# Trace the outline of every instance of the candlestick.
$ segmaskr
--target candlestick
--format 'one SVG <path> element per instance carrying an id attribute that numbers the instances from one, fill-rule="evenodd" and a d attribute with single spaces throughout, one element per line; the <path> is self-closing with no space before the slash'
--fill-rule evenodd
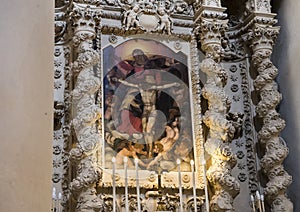
<path id="1" fill-rule="evenodd" d="M 256 191 L 256 196 L 259 210 L 259 212 L 262 212 L 262 208 L 261 203 L 260 195 L 259 191 Z"/>
<path id="2" fill-rule="evenodd" d="M 256 212 L 255 205 L 255 200 L 253 195 L 251 194 L 250 196 L 252 208 L 253 212 Z"/>
<path id="3" fill-rule="evenodd" d="M 139 212 L 141 211 L 140 196 L 139 182 L 138 169 L 138 163 L 139 159 L 137 158 L 134 159 L 135 164 L 136 174 L 136 182 L 137 198 L 137 211 Z"/>
<path id="4" fill-rule="evenodd" d="M 205 188 L 205 197 L 206 207 L 206 211 L 209 212 L 209 203 L 208 188 L 206 176 L 206 162 L 204 158 L 203 159 L 202 161 L 203 171 L 204 184 Z"/>
<path id="5" fill-rule="evenodd" d="M 113 170 L 112 170 L 113 186 L 113 212 L 116 212 L 116 191 L 115 176 L 115 165 L 116 159 L 114 156 L 112 159 Z"/>
<path id="6" fill-rule="evenodd" d="M 264 195 L 262 193 L 261 198 L 262 208 L 262 212 L 265 212 L 264 201 Z"/>
<path id="7" fill-rule="evenodd" d="M 125 211 L 128 212 L 129 212 L 129 208 L 128 197 L 128 177 L 127 168 L 128 158 L 126 157 L 124 157 L 124 163 L 125 179 Z"/>
<path id="8" fill-rule="evenodd" d="M 197 205 L 196 192 L 196 188 L 195 175 L 194 166 L 194 162 L 192 159 L 190 162 L 192 172 L 192 176 L 193 190 L 194 207 L 195 212 L 197 212 Z"/>
<path id="9" fill-rule="evenodd" d="M 181 176 L 181 171 L 180 166 L 181 162 L 180 159 L 177 159 L 178 171 L 178 175 L 179 187 L 180 203 L 180 212 L 183 212 L 183 200 L 182 191 Z"/>

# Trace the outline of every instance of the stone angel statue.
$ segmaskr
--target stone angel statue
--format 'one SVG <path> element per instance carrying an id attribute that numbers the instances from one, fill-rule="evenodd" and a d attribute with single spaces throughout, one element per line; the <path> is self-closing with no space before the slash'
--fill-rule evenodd
<path id="1" fill-rule="evenodd" d="M 169 15 L 166 10 L 165 10 L 161 8 L 160 7 L 157 11 L 157 14 L 159 18 L 159 26 L 155 29 L 158 31 L 163 33 L 167 33 L 169 35 L 171 34 L 172 28 L 172 20 L 171 20 Z"/>
<path id="2" fill-rule="evenodd" d="M 124 12 L 123 13 L 123 17 L 122 24 L 125 29 L 125 30 L 134 29 L 142 29 L 142 27 L 139 22 L 139 18 L 138 17 L 142 10 L 141 9 L 138 3 L 134 0 L 125 0 L 125 2 L 124 3 L 119 0 L 118 0 L 118 4 L 120 5 Z"/>

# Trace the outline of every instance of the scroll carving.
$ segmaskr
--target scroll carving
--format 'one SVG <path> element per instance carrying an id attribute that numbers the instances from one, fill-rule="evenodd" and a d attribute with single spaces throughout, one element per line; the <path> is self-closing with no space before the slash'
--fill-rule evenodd
<path id="1" fill-rule="evenodd" d="M 72 124 L 78 141 L 70 151 L 70 159 L 76 170 L 76 176 L 70 184 L 70 190 L 77 204 L 76 211 L 95 211 L 102 207 L 101 200 L 97 197 L 95 187 L 101 176 L 102 172 L 97 161 L 97 152 L 102 139 L 99 132 L 97 122 L 101 120 L 101 108 L 96 104 L 95 93 L 99 90 L 101 83 L 100 79 L 94 73 L 93 69 L 99 62 L 99 58 L 98 54 L 93 48 L 93 40 L 96 36 L 95 27 L 99 24 L 100 20 L 99 10 L 94 10 L 89 5 L 81 6 L 75 4 L 71 14 L 74 31 L 73 43 L 78 55 L 72 66 L 73 77 L 77 76 L 75 87 L 72 92 L 73 104 L 73 117 Z"/>
<path id="2" fill-rule="evenodd" d="M 259 93 L 259 101 L 255 108 L 258 115 L 262 120 L 261 127 L 258 134 L 258 138 L 261 146 L 265 149 L 265 153 L 261 160 L 261 168 L 268 178 L 264 192 L 269 203 L 272 211 L 293 211 L 293 205 L 286 195 L 286 190 L 292 181 L 292 177 L 284 170 L 282 162 L 288 156 L 288 149 L 284 141 L 279 134 L 285 126 L 285 121 L 280 116 L 276 110 L 277 105 L 281 102 L 282 97 L 278 90 L 276 82 L 274 80 L 278 73 L 277 69 L 273 64 L 270 58 L 272 53 L 272 49 L 275 39 L 279 32 L 279 27 L 275 27 L 271 25 L 266 25 L 263 23 L 254 23 L 249 33 L 245 36 L 246 40 L 250 41 L 253 52 L 252 59 L 253 65 L 258 74 L 258 75 L 254 81 L 254 87 Z"/>
<path id="3" fill-rule="evenodd" d="M 176 1 L 172 0 L 162 1 L 144 1 L 138 0 L 130 1 L 118 0 L 117 3 L 122 9 L 122 25 L 125 30 L 138 30 L 150 32 L 156 32 L 171 35 L 173 30 L 173 19 L 170 15 L 175 13 L 182 15 L 189 15 L 193 12 L 190 6 L 186 2 L 182 0 Z"/>
<path id="4" fill-rule="evenodd" d="M 205 113 L 203 120 L 204 124 L 209 128 L 207 139 L 205 145 L 205 149 L 211 158 L 210 161 L 207 173 L 207 177 L 210 183 L 212 190 L 212 195 L 210 205 L 212 211 L 234 211 L 233 199 L 239 192 L 240 187 L 238 182 L 231 174 L 232 168 L 236 165 L 237 159 L 230 148 L 229 144 L 233 138 L 235 133 L 233 122 L 227 119 L 231 103 L 225 93 L 224 89 L 227 79 L 227 74 L 222 68 L 220 64 L 223 50 L 221 43 L 221 39 L 227 27 L 227 20 L 222 19 L 226 16 L 220 11 L 224 11 L 224 8 L 219 8 L 215 11 L 204 6 L 200 17 L 198 17 L 198 21 L 196 29 L 201 42 L 201 46 L 207 57 L 201 62 L 200 67 L 203 72 L 207 74 L 207 81 L 202 90 L 202 94 L 208 103 L 208 109 Z"/>

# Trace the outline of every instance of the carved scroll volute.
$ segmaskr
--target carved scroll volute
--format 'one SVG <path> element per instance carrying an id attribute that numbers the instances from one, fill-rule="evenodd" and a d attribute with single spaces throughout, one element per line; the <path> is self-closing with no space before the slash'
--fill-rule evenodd
<path id="1" fill-rule="evenodd" d="M 73 41 L 76 58 L 72 65 L 72 70 L 75 83 L 75 87 L 72 92 L 72 98 L 73 118 L 72 123 L 77 141 L 70 152 L 70 159 L 76 171 L 76 176 L 70 184 L 70 190 L 76 202 L 76 211 L 96 211 L 102 207 L 101 203 L 96 194 L 95 187 L 101 176 L 101 170 L 97 161 L 97 153 L 101 141 L 101 137 L 98 128 L 98 123 L 101 122 L 101 109 L 95 102 L 95 93 L 100 89 L 101 81 L 99 77 L 94 73 L 93 69 L 99 62 L 99 55 L 93 48 L 93 40 L 96 34 L 95 30 L 100 21 L 99 8 L 95 8 L 89 5 L 74 4 L 73 10 L 71 14 L 72 27 L 74 32 Z"/>
<path id="2" fill-rule="evenodd" d="M 205 113 L 203 119 L 204 124 L 210 129 L 205 143 L 205 151 L 209 154 L 210 158 L 208 162 L 208 166 L 207 177 L 211 187 L 212 195 L 210 205 L 212 211 L 234 211 L 233 202 L 234 197 L 239 193 L 239 184 L 237 180 L 231 176 L 231 172 L 236 163 L 236 158 L 229 146 L 235 131 L 231 121 L 227 120 L 227 114 L 230 108 L 230 102 L 224 90 L 227 79 L 227 74 L 222 68 L 220 64 L 222 52 L 221 39 L 227 28 L 227 20 L 224 20 L 227 14 L 224 14 L 225 8 L 219 7 L 209 7 L 201 5 L 198 15 L 196 18 L 196 27 L 195 32 L 201 43 L 201 47 L 207 57 L 201 62 L 200 67 L 202 72 L 206 73 L 207 77 L 207 81 L 202 90 L 202 94 L 208 103 L 208 109 Z M 204 4 L 208 2 L 210 1 L 204 1 Z"/>
<path id="3" fill-rule="evenodd" d="M 250 46 L 253 52 L 252 57 L 252 64 L 258 75 L 254 81 L 254 86 L 258 93 L 260 100 L 256 106 L 256 114 L 262 119 L 261 128 L 258 134 L 258 139 L 260 144 L 265 151 L 265 153 L 261 160 L 261 166 L 269 181 L 267 183 L 264 192 L 269 203 L 272 211 L 293 211 L 293 205 L 286 195 L 286 189 L 292 183 L 292 178 L 284 169 L 282 163 L 288 154 L 288 149 L 283 139 L 279 135 L 285 126 L 285 121 L 281 118 L 276 109 L 282 98 L 282 96 L 278 91 L 277 85 L 274 80 L 278 73 L 278 69 L 273 64 L 270 58 L 272 53 L 274 41 L 279 33 L 279 27 L 273 26 L 273 24 L 277 22 L 273 18 L 275 14 L 269 14 L 267 17 L 266 13 L 263 17 L 255 17 L 254 22 L 248 34 L 244 35 L 245 40 L 250 41 Z"/>

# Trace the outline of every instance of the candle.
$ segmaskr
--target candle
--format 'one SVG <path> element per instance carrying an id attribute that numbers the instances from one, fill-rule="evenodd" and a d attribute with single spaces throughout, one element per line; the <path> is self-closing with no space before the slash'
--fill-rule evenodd
<path id="1" fill-rule="evenodd" d="M 262 208 L 262 212 L 265 212 L 264 201 L 264 195 L 262 193 L 261 198 Z"/>
<path id="2" fill-rule="evenodd" d="M 53 187 L 52 194 L 52 211 L 56 211 L 56 198 L 57 200 L 56 193 L 56 189 L 57 188 Z"/>
<path id="3" fill-rule="evenodd" d="M 128 177 L 127 168 L 128 158 L 126 157 L 124 157 L 124 163 L 125 179 L 125 211 L 128 212 L 129 212 L 129 208 L 128 197 Z"/>
<path id="4" fill-rule="evenodd" d="M 178 175 L 179 187 L 180 203 L 180 212 L 183 212 L 183 200 L 182 191 L 181 176 L 181 171 L 180 166 L 181 162 L 180 159 L 177 159 L 178 171 Z"/>
<path id="5" fill-rule="evenodd" d="M 140 194 L 139 183 L 138 168 L 138 163 L 139 159 L 137 158 L 134 159 L 135 164 L 136 174 L 136 182 L 137 198 L 137 211 L 139 212 L 141 211 L 140 198 Z"/>
<path id="6" fill-rule="evenodd" d="M 255 205 L 255 200 L 253 195 L 251 194 L 250 196 L 252 207 L 253 212 L 256 212 Z"/>
<path id="7" fill-rule="evenodd" d="M 56 200 L 57 196 L 56 198 L 56 189 L 57 188 L 53 187 L 52 194 L 52 199 Z"/>
<path id="8" fill-rule="evenodd" d="M 205 197 L 206 207 L 206 211 L 209 212 L 209 201 L 208 192 L 208 188 L 206 176 L 206 162 L 204 158 L 203 158 L 202 162 L 203 168 L 203 175 L 205 190 Z"/>
<path id="9" fill-rule="evenodd" d="M 259 210 L 259 212 L 262 212 L 262 208 L 261 203 L 260 195 L 259 191 L 256 191 L 256 196 Z"/>
<path id="10" fill-rule="evenodd" d="M 113 170 L 112 170 L 113 186 L 113 212 L 116 212 L 116 191 L 115 176 L 115 165 L 116 159 L 114 156 L 112 159 Z"/>
<path id="11" fill-rule="evenodd" d="M 62 193 L 59 192 L 58 195 L 58 206 L 57 211 L 60 212 L 61 212 L 61 203 L 62 197 Z"/>
<path id="12" fill-rule="evenodd" d="M 194 165 L 194 161 L 192 160 L 191 159 L 190 163 L 192 171 L 192 175 L 193 191 L 194 207 L 195 212 L 197 212 L 197 206 L 196 191 L 196 187 L 195 176 Z"/>

